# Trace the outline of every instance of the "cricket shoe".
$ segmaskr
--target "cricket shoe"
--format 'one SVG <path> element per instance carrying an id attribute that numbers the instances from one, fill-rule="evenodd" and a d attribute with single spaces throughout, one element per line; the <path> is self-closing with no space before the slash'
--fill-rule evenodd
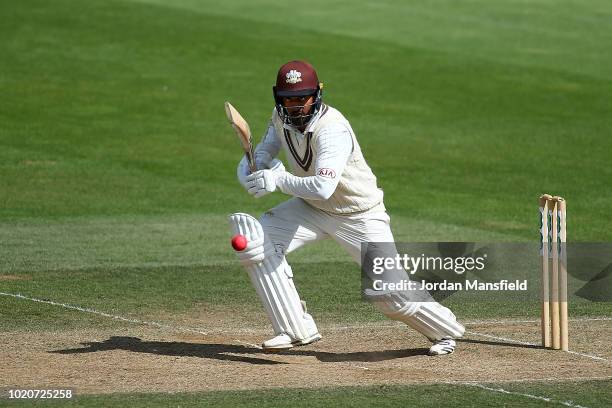
<path id="1" fill-rule="evenodd" d="M 322 337 L 317 331 L 316 333 L 306 338 L 302 339 L 293 339 L 288 334 L 282 333 L 278 335 L 273 338 L 263 342 L 262 347 L 263 351 L 281 351 L 290 349 L 296 346 L 301 346 L 311 344 L 321 339 Z"/>
<path id="2" fill-rule="evenodd" d="M 433 345 L 430 348 L 428 354 L 431 356 L 435 356 L 442 355 L 451 354 L 455 351 L 456 344 L 455 340 L 450 338 L 446 338 L 439 340 L 435 341 Z"/>
<path id="3" fill-rule="evenodd" d="M 261 348 L 265 351 L 278 351 L 287 350 L 297 346 L 307 345 L 316 342 L 322 338 L 318 331 L 318 329 L 314 320 L 311 315 L 307 311 L 306 302 L 301 300 L 301 306 L 303 310 L 303 321 L 304 327 L 308 334 L 307 338 L 297 339 L 293 338 L 285 333 L 281 333 L 263 343 Z"/>

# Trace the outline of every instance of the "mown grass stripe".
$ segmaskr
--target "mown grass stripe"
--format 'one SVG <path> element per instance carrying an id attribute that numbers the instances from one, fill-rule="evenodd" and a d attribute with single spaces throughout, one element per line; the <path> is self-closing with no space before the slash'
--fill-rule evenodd
<path id="1" fill-rule="evenodd" d="M 476 383 L 464 383 L 464 385 L 476 387 L 489 391 L 510 395 L 522 396 L 527 398 L 534 399 L 550 403 L 559 403 L 566 406 L 574 408 L 589 408 L 582 405 L 575 404 L 573 401 L 558 401 L 548 397 L 544 397 L 530 394 L 510 391 L 508 391 L 502 388 L 496 388 L 488 387 L 484 385 Z"/>

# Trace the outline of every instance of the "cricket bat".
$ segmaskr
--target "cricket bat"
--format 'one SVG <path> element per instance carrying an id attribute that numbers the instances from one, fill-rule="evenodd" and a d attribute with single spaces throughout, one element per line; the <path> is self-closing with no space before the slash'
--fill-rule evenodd
<path id="1" fill-rule="evenodd" d="M 225 109 L 227 118 L 234 129 L 239 139 L 247 158 L 248 164 L 251 172 L 255 172 L 257 170 L 255 165 L 252 140 L 251 132 L 248 124 L 242 116 L 229 102 L 225 102 Z"/>

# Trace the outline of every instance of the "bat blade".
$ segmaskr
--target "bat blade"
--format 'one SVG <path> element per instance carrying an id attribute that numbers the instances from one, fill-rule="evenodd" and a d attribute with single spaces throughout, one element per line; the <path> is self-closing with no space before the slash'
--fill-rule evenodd
<path id="1" fill-rule="evenodd" d="M 236 108 L 232 106 L 230 102 L 225 102 L 225 109 L 226 115 L 235 132 L 239 139 L 247 158 L 250 169 L 253 173 L 256 169 L 254 158 L 253 149 L 251 132 L 248 124 Z"/>

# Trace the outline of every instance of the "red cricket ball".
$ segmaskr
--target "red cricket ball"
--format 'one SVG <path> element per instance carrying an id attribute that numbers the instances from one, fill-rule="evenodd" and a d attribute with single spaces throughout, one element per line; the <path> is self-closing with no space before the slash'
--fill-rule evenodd
<path id="1" fill-rule="evenodd" d="M 237 235 L 236 235 L 232 238 L 231 243 L 232 247 L 237 251 L 241 251 L 245 249 L 247 246 L 247 240 L 245 236 L 239 234 Z"/>

